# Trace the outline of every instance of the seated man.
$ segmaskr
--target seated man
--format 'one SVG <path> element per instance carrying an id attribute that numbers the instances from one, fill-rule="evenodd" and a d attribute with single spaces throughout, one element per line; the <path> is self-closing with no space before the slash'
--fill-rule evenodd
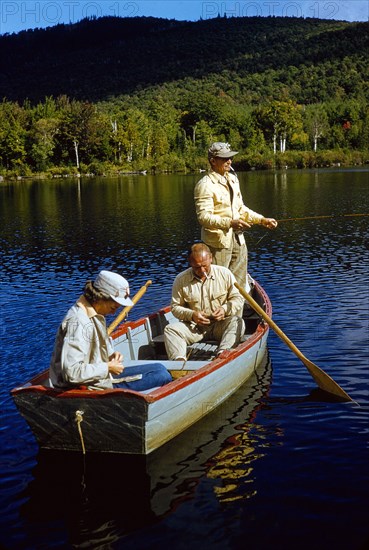
<path id="1" fill-rule="evenodd" d="M 173 315 L 181 321 L 167 325 L 164 331 L 164 341 L 169 360 L 186 360 L 186 354 L 187 346 L 203 340 L 214 340 L 219 342 L 217 354 L 233 347 L 238 344 L 244 332 L 244 323 L 239 313 L 243 306 L 244 300 L 234 285 L 235 279 L 229 268 L 212 264 L 212 255 L 209 248 L 203 242 L 192 245 L 189 257 L 190 268 L 177 275 L 173 285 L 171 307 Z"/>

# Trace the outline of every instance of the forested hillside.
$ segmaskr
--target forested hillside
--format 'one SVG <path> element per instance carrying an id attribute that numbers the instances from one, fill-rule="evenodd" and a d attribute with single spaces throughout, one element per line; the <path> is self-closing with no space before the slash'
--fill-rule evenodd
<path id="1" fill-rule="evenodd" d="M 122 94 L 131 93 L 153 84 L 161 84 L 189 78 L 213 80 L 221 75 L 237 93 L 237 86 L 245 87 L 239 93 L 249 100 L 256 99 L 262 93 L 270 94 L 272 87 L 292 86 L 290 97 L 300 103 L 324 101 L 332 97 L 335 88 L 342 88 L 341 94 L 369 93 L 360 80 L 367 66 L 368 42 L 368 24 L 296 18 L 220 18 L 195 22 L 182 22 L 151 18 L 107 18 L 87 20 L 71 25 L 60 25 L 51 28 L 25 31 L 0 37 L 0 96 L 12 100 L 42 100 L 45 96 L 65 94 L 72 98 L 95 101 Z"/>
<path id="2" fill-rule="evenodd" d="M 369 161 L 369 109 L 368 38 L 369 24 L 297 18 L 220 18 L 192 23 L 150 18 L 103 18 L 0 37 L 0 147 L 0 175 L 25 175 L 33 173 L 101 173 L 137 170 L 190 170 L 206 167 L 206 149 L 211 141 L 226 140 L 241 153 L 236 158 L 240 169 L 286 166 L 324 166 L 338 163 L 361 164 Z"/>

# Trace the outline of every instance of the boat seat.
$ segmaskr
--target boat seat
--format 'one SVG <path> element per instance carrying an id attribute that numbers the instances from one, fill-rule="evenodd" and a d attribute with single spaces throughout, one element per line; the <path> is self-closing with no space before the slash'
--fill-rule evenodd
<path id="1" fill-rule="evenodd" d="M 215 355 L 218 347 L 218 342 L 212 340 L 207 341 L 202 341 L 188 346 L 187 351 L 187 357 L 196 360 L 206 360 Z M 166 357 L 166 352 L 164 342 L 164 336 L 165 335 L 161 334 L 152 338 L 152 344 L 155 350 L 155 354 L 158 359 Z"/>
<path id="2" fill-rule="evenodd" d="M 188 346 L 187 351 L 187 357 L 193 360 L 208 360 L 216 355 L 217 350 L 219 345 L 219 342 L 212 340 L 204 340 L 202 341 Z"/>
<path id="3" fill-rule="evenodd" d="M 164 341 L 164 334 L 160 334 L 152 338 L 150 343 L 154 351 L 156 358 L 160 359 L 167 358 L 167 356 Z"/>
<path id="4" fill-rule="evenodd" d="M 164 343 L 164 334 L 160 334 L 152 338 L 152 342 L 157 343 Z"/>

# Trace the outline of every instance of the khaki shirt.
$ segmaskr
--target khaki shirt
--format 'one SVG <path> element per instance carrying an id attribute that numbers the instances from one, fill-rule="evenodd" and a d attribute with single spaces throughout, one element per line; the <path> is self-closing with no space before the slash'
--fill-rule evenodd
<path id="1" fill-rule="evenodd" d="M 242 219 L 247 222 L 253 224 L 261 223 L 263 216 L 253 211 L 244 205 L 241 193 L 238 178 L 233 174 L 227 173 L 225 177 L 213 171 L 211 171 L 196 184 L 194 192 L 194 197 L 197 217 L 201 227 L 201 239 L 208 245 L 214 248 L 230 248 L 233 237 L 233 230 L 231 226 L 232 219 Z M 242 231 L 239 235 L 239 241 L 241 245 L 245 243 Z"/>
<path id="2" fill-rule="evenodd" d="M 61 324 L 57 333 L 49 373 L 49 380 L 50 386 L 58 388 L 70 388 L 77 385 L 86 385 L 91 389 L 108 389 L 113 387 L 109 374 L 108 367 L 109 357 L 115 352 L 107 333 L 105 317 L 98 314 L 86 299 L 82 296 L 68 312 Z"/>
<path id="3" fill-rule="evenodd" d="M 173 283 L 171 309 L 174 316 L 180 320 L 190 322 L 192 321 L 193 311 L 203 311 L 208 314 L 210 314 L 220 307 L 224 307 L 226 316 L 234 316 L 243 307 L 244 299 L 234 285 L 235 279 L 233 275 L 229 269 L 225 267 L 216 265 L 212 265 L 207 279 L 203 282 L 195 276 L 191 267 L 178 275 Z"/>

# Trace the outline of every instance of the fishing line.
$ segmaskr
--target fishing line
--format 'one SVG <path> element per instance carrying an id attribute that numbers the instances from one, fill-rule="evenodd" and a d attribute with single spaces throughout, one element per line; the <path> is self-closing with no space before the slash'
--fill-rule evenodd
<path id="1" fill-rule="evenodd" d="M 255 249 L 260 243 L 263 239 L 270 236 L 270 235 L 269 231 L 268 233 L 264 233 L 264 235 L 258 240 L 254 246 Z"/>

